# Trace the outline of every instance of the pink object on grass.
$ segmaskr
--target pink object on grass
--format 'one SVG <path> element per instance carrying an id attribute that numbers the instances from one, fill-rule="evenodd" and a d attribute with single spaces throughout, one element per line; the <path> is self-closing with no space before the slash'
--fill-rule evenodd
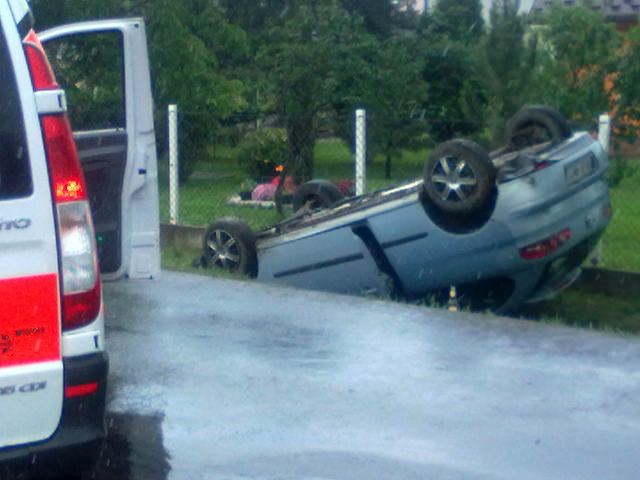
<path id="1" fill-rule="evenodd" d="M 268 183 L 264 184 L 258 184 L 254 189 L 251 196 L 252 200 L 257 201 L 266 201 L 274 199 L 277 188 L 275 185 Z"/>

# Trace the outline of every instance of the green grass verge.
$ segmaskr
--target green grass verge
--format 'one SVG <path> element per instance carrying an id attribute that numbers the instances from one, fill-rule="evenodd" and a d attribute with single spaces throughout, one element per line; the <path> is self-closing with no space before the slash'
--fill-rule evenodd
<path id="1" fill-rule="evenodd" d="M 613 218 L 603 237 L 602 243 L 603 261 L 601 267 L 620 270 L 640 272 L 640 251 L 638 239 L 640 238 L 640 193 L 640 168 L 636 167 L 632 172 L 617 185 L 610 190 L 613 209 Z M 640 160 L 635 162 L 640 165 Z"/>
<path id="2" fill-rule="evenodd" d="M 640 296 L 612 296 L 601 294 L 587 293 L 577 289 L 570 289 L 554 299 L 525 307 L 520 314 L 524 318 L 535 319 L 545 322 L 558 323 L 585 328 L 623 333 L 640 334 Z"/>

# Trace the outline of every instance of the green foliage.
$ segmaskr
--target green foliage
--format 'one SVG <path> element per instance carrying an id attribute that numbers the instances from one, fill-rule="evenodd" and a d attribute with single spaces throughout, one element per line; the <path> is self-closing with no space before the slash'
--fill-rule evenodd
<path id="1" fill-rule="evenodd" d="M 391 0 L 342 0 L 343 7 L 350 13 L 358 15 L 362 17 L 364 21 L 365 28 L 371 33 L 378 35 L 386 36 L 390 34 L 393 26 L 394 16 L 394 2 Z"/>
<path id="2" fill-rule="evenodd" d="M 317 122 L 319 113 L 328 110 L 337 105 L 353 106 L 362 95 L 375 69 L 374 59 L 378 53 L 375 38 L 366 33 L 360 18 L 349 14 L 337 2 L 327 2 L 316 5 L 301 5 L 279 25 L 271 30 L 267 41 L 259 52 L 258 61 L 268 80 L 266 93 L 286 125 L 289 146 L 288 171 L 294 175 L 298 181 L 305 181 L 313 176 L 313 148 L 317 135 Z"/>
<path id="3" fill-rule="evenodd" d="M 599 114 L 609 110 L 610 94 L 605 87 L 605 77 L 616 71 L 616 57 L 620 47 L 620 37 L 612 24 L 606 21 L 602 14 L 585 7 L 579 6 L 568 8 L 557 6 L 550 9 L 545 18 L 545 28 L 541 29 L 545 52 L 537 80 L 538 94 L 541 101 L 554 106 L 570 116 L 573 121 L 586 127 L 592 125 Z"/>
<path id="4" fill-rule="evenodd" d="M 457 136 L 490 136 L 500 141 L 504 122 L 525 102 L 545 103 L 560 109 L 575 122 L 590 126 L 598 114 L 608 109 L 612 96 L 604 87 L 604 77 L 616 78 L 618 129 L 630 139 L 636 136 L 637 123 L 625 121 L 640 118 L 640 30 L 631 30 L 622 49 L 619 35 L 600 13 L 581 7 L 555 7 L 542 17 L 543 25 L 530 28 L 526 18 L 517 15 L 514 0 L 495 0 L 488 27 L 484 25 L 481 0 L 439 0 L 432 11 L 421 16 L 404 9 L 410 0 L 153 0 L 90 0 L 57 2 L 32 0 L 38 29 L 72 21 L 121 16 L 143 16 L 147 22 L 154 96 L 157 103 L 156 130 L 161 157 L 167 143 L 164 111 L 168 103 L 177 103 L 184 115 L 180 121 L 182 181 L 186 180 L 197 164 L 211 163 L 213 144 L 237 142 L 234 137 L 261 116 L 267 116 L 287 132 L 287 168 L 299 182 L 313 177 L 315 144 L 320 132 L 335 134 L 352 146 L 353 111 L 361 106 L 368 111 L 368 144 L 371 159 L 384 158 L 390 171 L 392 157 L 397 160 L 402 150 Z M 90 40 L 61 51 L 63 60 L 56 67 L 68 90 L 74 124 L 102 126 L 101 122 L 116 123 L 123 113 L 114 107 L 123 96 L 118 83 L 117 47 Z"/>
<path id="5" fill-rule="evenodd" d="M 421 64 L 413 59 L 419 40 L 409 37 L 400 37 L 384 42 L 378 52 L 377 67 L 371 74 L 367 91 L 363 93 L 363 101 L 367 107 L 369 118 L 368 126 L 370 138 L 368 148 L 373 155 L 380 151 L 385 156 L 386 168 L 386 179 L 391 177 L 391 158 L 399 156 L 402 148 L 415 148 L 424 144 L 424 134 L 427 130 L 426 121 L 419 121 L 423 105 L 426 101 L 426 85 L 421 74 Z"/>
<path id="6" fill-rule="evenodd" d="M 429 124 L 430 133 L 437 142 L 444 141 L 456 136 L 466 136 L 476 131 L 481 127 L 482 109 L 485 103 L 483 90 L 479 80 L 478 71 L 478 65 L 474 51 L 460 43 L 431 42 L 427 41 L 423 50 L 425 64 L 422 73 L 422 78 L 426 84 L 426 100 L 423 104 L 424 111 Z"/>
<path id="7" fill-rule="evenodd" d="M 481 128 L 479 121 L 485 101 L 483 89 L 479 81 L 477 45 L 484 35 L 484 21 L 482 15 L 482 3 L 478 0 L 442 0 L 437 3 L 432 14 L 423 16 L 420 32 L 421 76 L 424 83 L 425 98 L 421 98 L 423 111 L 429 126 L 429 131 L 434 140 L 438 142 L 457 136 L 468 136 Z"/>
<path id="8" fill-rule="evenodd" d="M 620 134 L 628 141 L 634 141 L 640 132 L 640 27 L 635 27 L 628 32 L 624 39 L 624 46 L 621 50 L 617 73 L 615 77 L 615 91 L 618 96 L 615 103 L 618 113 L 617 127 Z"/>
<path id="9" fill-rule="evenodd" d="M 484 21 L 482 14 L 482 4 L 480 0 L 439 0 L 436 4 L 431 18 L 427 20 L 428 24 L 428 28 L 433 35 L 441 37 L 448 41 L 462 42 L 466 44 L 470 44 L 476 41 L 483 35 Z"/>
<path id="10" fill-rule="evenodd" d="M 286 130 L 278 128 L 262 128 L 248 133 L 239 145 L 239 159 L 240 163 L 245 169 L 250 177 L 258 181 L 262 181 L 266 178 L 274 177 L 276 166 L 282 164 L 286 161 L 288 152 L 287 139 Z"/>
<path id="11" fill-rule="evenodd" d="M 482 80 L 487 96 L 487 120 L 493 139 L 497 144 L 502 140 L 504 124 L 521 106 L 529 100 L 529 92 L 533 82 L 532 72 L 536 63 L 537 38 L 534 34 L 527 37 L 526 20 L 517 13 L 517 5 L 511 0 L 494 0 L 490 13 L 490 27 L 483 45 L 482 58 L 484 59 Z"/>
<path id="12" fill-rule="evenodd" d="M 207 146 L 213 142 L 216 129 L 222 119 L 243 108 L 246 104 L 243 94 L 243 82 L 233 75 L 232 67 L 248 54 L 248 45 L 245 31 L 229 23 L 216 3 L 206 0 L 155 0 L 151 2 L 133 2 L 129 0 L 85 0 L 81 2 L 53 2 L 42 0 L 35 0 L 32 6 L 40 28 L 73 21 L 120 16 L 139 15 L 145 17 L 147 24 L 155 102 L 163 112 L 168 103 L 177 103 L 182 111 L 198 114 L 199 121 L 188 122 L 181 126 L 181 134 L 190 141 L 184 142 L 181 154 L 181 181 L 189 177 L 195 163 L 205 155 Z M 109 58 L 102 57 L 103 62 L 93 64 L 90 71 L 80 63 L 75 72 L 68 72 L 78 85 L 82 84 L 88 76 L 99 77 L 110 70 Z M 158 137 L 160 149 L 164 148 L 166 140 L 161 133 Z M 91 52 L 87 49 L 77 54 L 91 59 Z M 160 113 L 157 118 L 164 119 Z"/>

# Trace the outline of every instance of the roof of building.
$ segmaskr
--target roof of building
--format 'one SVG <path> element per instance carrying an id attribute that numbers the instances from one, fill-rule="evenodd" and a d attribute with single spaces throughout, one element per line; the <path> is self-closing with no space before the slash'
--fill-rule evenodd
<path id="1" fill-rule="evenodd" d="M 613 20 L 636 19 L 640 14 L 640 0 L 592 0 L 592 7 L 594 10 L 601 11 L 609 18 Z M 582 3 L 580 0 L 534 0 L 531 10 L 533 12 L 543 10 L 555 4 L 560 4 L 568 6 L 578 5 Z"/>

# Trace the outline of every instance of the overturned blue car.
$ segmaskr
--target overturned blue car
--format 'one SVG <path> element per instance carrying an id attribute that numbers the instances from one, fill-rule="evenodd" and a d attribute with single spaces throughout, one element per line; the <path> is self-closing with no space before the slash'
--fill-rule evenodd
<path id="1" fill-rule="evenodd" d="M 582 265 L 610 221 L 612 211 L 605 176 L 609 159 L 598 141 L 585 132 L 574 133 L 560 113 L 541 105 L 522 108 L 507 124 L 506 147 L 490 153 L 470 140 L 451 140 L 436 147 L 425 162 L 423 177 L 413 182 L 350 198 L 339 199 L 329 183 L 315 180 L 301 187 L 297 204 L 303 207 L 290 219 L 256 232 L 238 218 L 223 218 L 210 225 L 204 237 L 202 265 L 245 273 L 263 281 L 277 282 L 303 288 L 357 294 L 371 294 L 412 299 L 428 296 L 444 297 L 455 287 L 460 303 L 473 309 L 490 309 L 498 312 L 511 311 L 523 304 L 547 299 L 571 285 L 578 277 Z"/>

